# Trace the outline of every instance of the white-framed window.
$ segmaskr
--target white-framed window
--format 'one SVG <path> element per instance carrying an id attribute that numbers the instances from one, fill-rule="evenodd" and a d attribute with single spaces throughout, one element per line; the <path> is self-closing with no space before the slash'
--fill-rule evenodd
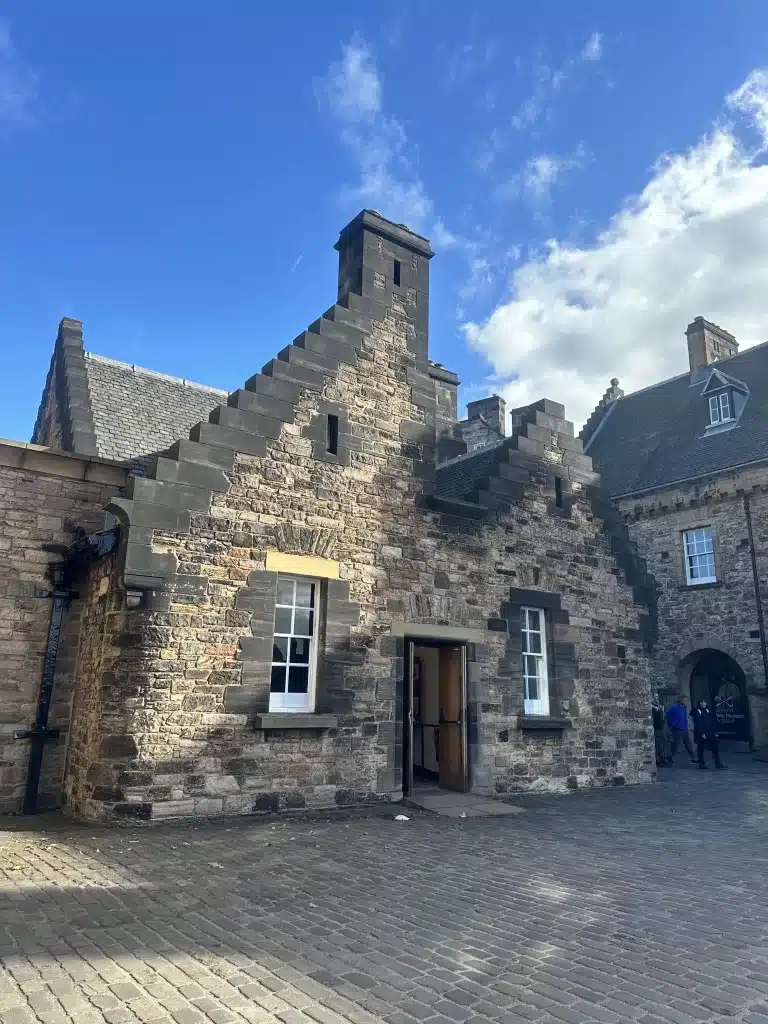
<path id="1" fill-rule="evenodd" d="M 303 577 L 294 577 L 278 574 L 277 584 L 271 673 L 270 712 L 314 711 L 317 655 L 317 611 L 319 600 L 319 581 Z"/>
<path id="2" fill-rule="evenodd" d="M 545 615 L 544 610 L 525 607 L 521 609 L 522 623 L 522 668 L 524 692 L 524 714 L 529 715 L 549 715 L 549 696 Z"/>
<path id="3" fill-rule="evenodd" d="M 715 425 L 732 419 L 731 404 L 729 393 L 725 391 L 717 395 L 712 395 L 709 399 L 710 425 Z"/>
<path id="4" fill-rule="evenodd" d="M 710 527 L 700 527 L 683 533 L 686 578 L 689 585 L 716 582 L 716 575 L 712 532 Z"/>

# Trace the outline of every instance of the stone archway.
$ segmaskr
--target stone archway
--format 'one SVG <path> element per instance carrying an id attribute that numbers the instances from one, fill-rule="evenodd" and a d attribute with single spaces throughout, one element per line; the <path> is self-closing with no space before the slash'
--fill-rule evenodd
<path id="1" fill-rule="evenodd" d="M 688 696 L 692 707 L 704 698 L 715 712 L 721 739 L 751 743 L 750 712 L 746 676 L 739 663 L 732 653 L 717 647 L 703 645 L 683 656 L 677 668 L 681 694 Z"/>

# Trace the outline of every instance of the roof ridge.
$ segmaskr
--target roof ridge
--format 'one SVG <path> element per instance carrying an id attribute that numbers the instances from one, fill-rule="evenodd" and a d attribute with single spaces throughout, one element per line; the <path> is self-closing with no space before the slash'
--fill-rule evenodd
<path id="1" fill-rule="evenodd" d="M 192 381 L 186 378 L 181 378 L 115 359 L 86 351 L 85 356 L 86 360 L 90 360 L 127 369 L 136 374 L 141 374 L 183 385 L 183 386 L 226 396 L 231 392 Z"/>
<path id="2" fill-rule="evenodd" d="M 626 394 L 615 401 L 625 400 L 637 395 L 654 389 L 677 380 L 690 376 L 691 371 L 689 370 L 682 373 L 674 375 L 670 377 Z M 764 347 L 768 347 L 768 340 L 748 347 L 733 355 L 719 359 L 714 363 L 709 364 L 705 369 L 716 368 L 727 362 L 738 359 L 756 350 Z"/>

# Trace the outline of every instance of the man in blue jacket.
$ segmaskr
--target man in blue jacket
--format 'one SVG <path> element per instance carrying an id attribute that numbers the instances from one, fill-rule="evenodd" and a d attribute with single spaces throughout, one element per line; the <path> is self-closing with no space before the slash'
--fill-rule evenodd
<path id="1" fill-rule="evenodd" d="M 694 752 L 689 733 L 688 720 L 688 712 L 684 701 L 678 698 L 668 709 L 666 713 L 667 722 L 671 735 L 671 760 L 674 761 L 680 741 L 682 743 L 692 762 L 696 763 L 697 759 Z"/>
<path id="2" fill-rule="evenodd" d="M 700 769 L 706 769 L 708 765 L 704 764 L 704 750 L 708 748 L 712 753 L 716 769 L 723 769 L 724 767 L 720 759 L 717 731 L 717 722 L 714 714 L 709 708 L 705 700 L 700 700 L 698 705 L 691 713 L 694 729 L 694 737 L 698 752 L 698 764 Z"/>

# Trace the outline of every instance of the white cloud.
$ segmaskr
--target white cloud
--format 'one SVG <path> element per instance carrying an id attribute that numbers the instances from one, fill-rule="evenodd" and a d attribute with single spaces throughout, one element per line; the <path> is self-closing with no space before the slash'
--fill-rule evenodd
<path id="1" fill-rule="evenodd" d="M 580 65 L 600 60 L 602 56 L 602 35 L 596 32 L 586 42 L 577 55 L 567 58 L 560 67 L 554 68 L 539 60 L 533 67 L 533 89 L 530 96 L 523 102 L 511 120 L 512 127 L 520 131 L 532 128 L 539 122 L 551 120 L 552 114 L 552 105 L 555 98 Z"/>
<path id="2" fill-rule="evenodd" d="M 0 123 L 30 124 L 33 120 L 32 109 L 37 93 L 37 76 L 22 63 L 12 43 L 9 29 L 6 22 L 0 18 Z"/>
<path id="3" fill-rule="evenodd" d="M 602 34 L 596 31 L 586 42 L 581 52 L 581 59 L 587 61 L 593 61 L 600 60 L 602 56 Z"/>
<path id="4" fill-rule="evenodd" d="M 316 84 L 316 93 L 319 103 L 329 111 L 340 127 L 341 139 L 354 158 L 359 169 L 359 179 L 355 184 L 345 186 L 341 192 L 344 201 L 378 209 L 384 216 L 423 232 L 433 213 L 433 205 L 408 156 L 406 132 L 400 122 L 384 113 L 382 79 L 373 51 L 362 37 L 354 36 L 350 42 L 343 45 L 341 59 L 332 63 L 326 76 Z"/>
<path id="5" fill-rule="evenodd" d="M 496 199 L 508 200 L 526 197 L 536 208 L 542 208 L 551 202 L 553 188 L 560 182 L 566 173 L 583 166 L 587 158 L 586 149 L 582 143 L 573 153 L 564 156 L 542 153 L 530 158 L 520 171 L 493 192 Z"/>
<path id="6" fill-rule="evenodd" d="M 764 258 L 768 242 L 768 70 L 753 72 L 726 100 L 734 115 L 746 115 L 758 131 L 759 141 L 749 146 L 734 124 L 718 124 L 688 152 L 662 156 L 640 195 L 627 199 L 593 243 L 579 247 L 553 239 L 511 275 L 511 297 L 497 307 L 483 323 L 466 323 L 463 328 L 470 344 L 488 357 L 512 407 L 546 397 L 565 403 L 569 417 L 582 424 L 615 374 L 626 391 L 645 386 L 688 369 L 684 327 L 700 314 L 733 332 L 743 347 L 768 338 L 768 264 Z"/>

